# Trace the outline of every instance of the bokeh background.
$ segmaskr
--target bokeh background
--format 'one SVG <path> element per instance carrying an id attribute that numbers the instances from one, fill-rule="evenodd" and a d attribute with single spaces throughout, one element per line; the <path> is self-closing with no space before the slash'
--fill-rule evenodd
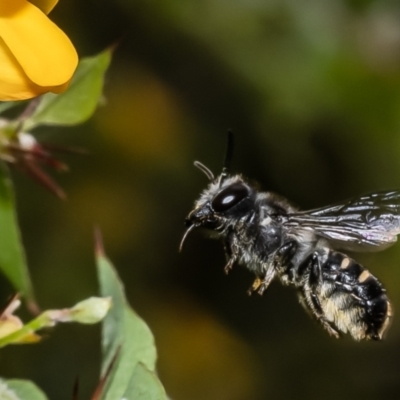
<path id="1" fill-rule="evenodd" d="M 72 167 L 70 173 L 56 177 L 68 194 L 68 201 L 60 202 L 22 175 L 14 174 L 20 223 L 37 298 L 42 309 L 68 306 L 98 292 L 93 255 L 93 226 L 101 227 L 107 252 L 124 282 L 131 305 L 150 324 L 159 350 L 158 373 L 173 400 L 352 399 L 398 399 L 400 390 L 400 316 L 396 316 L 385 342 L 357 343 L 348 338 L 336 340 L 328 336 L 300 307 L 294 291 L 274 282 L 263 297 L 245 294 L 254 277 L 243 268 L 237 267 L 226 277 L 222 271 L 225 261 L 221 244 L 204 238 L 200 231 L 190 235 L 180 255 L 177 247 L 184 231 L 183 220 L 208 180 L 192 164 L 199 159 L 217 173 L 221 170 L 228 127 L 235 131 L 237 145 L 234 156 L 233 169 L 260 183 L 261 188 L 278 192 L 304 208 L 317 207 L 370 191 L 400 188 L 400 2 L 387 0 L 112 0 L 61 0 L 51 18 L 67 32 L 82 56 L 95 54 L 108 46 L 118 43 L 105 85 L 104 100 L 92 120 L 76 128 L 38 130 L 37 135 L 42 141 L 86 147 L 91 155 L 61 157 Z M 33 379 L 53 400 L 70 400 L 76 375 L 80 380 L 80 399 L 88 399 L 98 380 L 100 357 L 100 327 L 71 325 L 57 328 L 39 345 L 8 347 L 0 353 L 0 376 Z M 354 255 L 384 283 L 396 309 L 400 309 L 400 244 L 382 253 Z M 4 303 L 12 290 L 3 279 L 0 289 Z"/>

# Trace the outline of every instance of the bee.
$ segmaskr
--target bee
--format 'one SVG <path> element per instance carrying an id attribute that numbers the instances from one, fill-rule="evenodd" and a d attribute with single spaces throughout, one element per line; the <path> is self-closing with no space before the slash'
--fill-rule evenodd
<path id="1" fill-rule="evenodd" d="M 285 285 L 294 286 L 297 290 L 300 302 L 332 336 L 339 338 L 341 334 L 349 334 L 357 341 L 366 339 L 381 340 L 388 329 L 393 314 L 391 304 L 380 281 L 362 265 L 341 251 L 376 251 L 384 249 L 395 243 L 400 232 L 400 191 L 385 191 L 362 196 L 337 204 L 308 211 L 301 211 L 284 198 L 271 192 L 260 192 L 241 175 L 233 175 L 228 171 L 233 149 L 233 135 L 229 132 L 227 150 L 222 173 L 217 177 L 204 165 L 197 161 L 193 164 L 204 173 L 211 182 L 201 194 L 185 221 L 187 228 L 180 245 L 180 251 L 188 234 L 197 228 L 203 227 L 214 232 L 223 241 L 227 259 L 225 270 L 227 274 L 235 263 L 243 265 L 255 274 L 256 278 L 249 291 L 263 294 L 275 276 Z"/>

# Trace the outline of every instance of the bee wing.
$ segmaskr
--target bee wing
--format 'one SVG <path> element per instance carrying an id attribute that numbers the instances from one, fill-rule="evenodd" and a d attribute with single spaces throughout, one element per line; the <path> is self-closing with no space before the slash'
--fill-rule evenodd
<path id="1" fill-rule="evenodd" d="M 301 211 L 288 214 L 284 225 L 292 229 L 311 230 L 320 236 L 330 240 L 335 247 L 357 251 L 376 251 L 384 249 L 397 241 L 397 236 L 400 232 L 400 191 L 392 191 L 375 193 L 354 198 L 345 202 L 334 205 L 308 211 Z"/>

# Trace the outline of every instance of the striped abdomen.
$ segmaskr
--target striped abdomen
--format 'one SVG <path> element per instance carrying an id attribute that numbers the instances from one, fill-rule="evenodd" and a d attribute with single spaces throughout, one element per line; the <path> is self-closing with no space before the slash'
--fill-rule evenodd
<path id="1" fill-rule="evenodd" d="M 315 290 L 323 315 L 332 328 L 343 333 L 350 333 L 355 340 L 367 339 L 380 340 L 387 329 L 392 315 L 391 305 L 384 289 L 378 279 L 362 266 L 349 257 L 342 253 L 328 249 L 326 261 L 321 264 L 321 279 Z"/>

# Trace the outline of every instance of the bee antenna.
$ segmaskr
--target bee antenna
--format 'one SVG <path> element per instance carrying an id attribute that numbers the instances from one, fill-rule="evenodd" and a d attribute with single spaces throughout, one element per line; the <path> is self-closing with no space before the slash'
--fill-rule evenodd
<path id="1" fill-rule="evenodd" d="M 229 174 L 230 170 L 230 166 L 233 154 L 234 144 L 234 136 L 233 132 L 230 128 L 228 131 L 227 141 L 227 145 L 223 167 L 220 180 L 220 186 L 222 183 L 226 178 Z"/>
<path id="2" fill-rule="evenodd" d="M 210 181 L 214 180 L 214 175 L 210 169 L 200 162 L 199 161 L 195 161 L 194 164 L 194 166 L 200 170 L 207 176 Z"/>

